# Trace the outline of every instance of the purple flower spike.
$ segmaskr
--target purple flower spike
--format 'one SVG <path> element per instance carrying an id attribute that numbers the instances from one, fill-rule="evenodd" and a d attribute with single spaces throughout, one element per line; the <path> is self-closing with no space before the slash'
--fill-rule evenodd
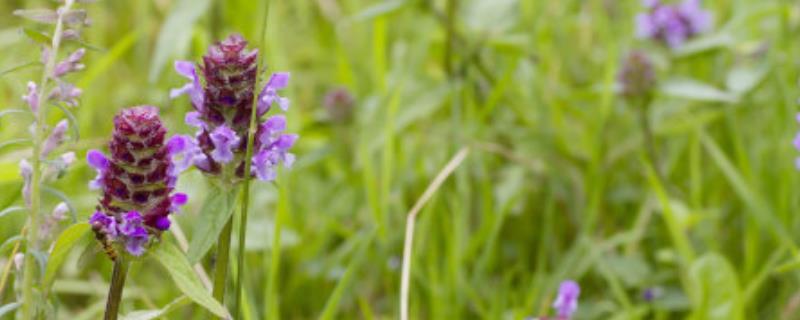
<path id="1" fill-rule="evenodd" d="M 176 71 L 193 82 L 180 89 L 173 90 L 173 96 L 184 93 L 199 92 L 202 97 L 202 105 L 193 102 L 195 110 L 186 114 L 185 123 L 198 129 L 194 137 L 185 136 L 181 150 L 174 153 L 175 165 L 173 172 L 179 172 L 192 164 L 207 175 L 217 176 L 226 182 L 235 183 L 245 177 L 245 160 L 253 164 L 250 175 L 266 180 L 274 179 L 273 167 L 281 163 L 290 164 L 295 157 L 289 154 L 284 146 L 293 143 L 294 138 L 280 136 L 286 128 L 286 117 L 274 115 L 258 126 L 255 136 L 254 155 L 251 159 L 245 159 L 246 148 L 242 142 L 246 140 L 255 102 L 257 121 L 276 103 L 284 110 L 289 108 L 289 100 L 278 95 L 278 91 L 287 87 L 290 73 L 281 72 L 272 74 L 253 102 L 259 74 L 257 59 L 259 51 L 247 49 L 248 42 L 241 36 L 234 34 L 211 46 L 196 68 L 191 62 L 176 61 Z M 201 75 L 204 81 L 198 80 Z"/>
<path id="2" fill-rule="evenodd" d="M 227 163 L 233 160 L 233 154 L 232 149 L 239 145 L 240 139 L 233 130 L 224 125 L 218 127 L 210 134 L 210 138 L 214 146 L 214 149 L 211 153 L 211 157 L 216 161 L 222 163 Z"/>
<path id="3" fill-rule="evenodd" d="M 580 288 L 578 284 L 571 280 L 566 280 L 560 284 L 557 298 L 554 302 L 553 306 L 557 311 L 557 315 L 562 318 L 570 319 L 577 309 L 578 305 L 578 300 L 580 293 Z"/>
<path id="4" fill-rule="evenodd" d="M 662 42 L 673 48 L 679 47 L 688 39 L 709 29 L 711 25 L 711 14 L 700 7 L 699 0 L 685 0 L 682 3 L 673 5 L 665 5 L 656 0 L 645 0 L 643 5 L 647 8 L 647 12 L 636 15 L 637 36 L 641 38 L 645 38 L 657 40 Z"/>
<path id="5" fill-rule="evenodd" d="M 87 162 L 98 171 L 98 176 L 90 185 L 103 191 L 97 211 L 90 220 L 97 237 L 105 245 L 122 248 L 135 257 L 143 254 L 151 239 L 159 237 L 162 232 L 168 230 L 170 225 L 168 216 L 186 201 L 186 195 L 181 193 L 173 193 L 177 175 L 173 158 L 190 150 L 191 146 L 184 137 L 178 137 L 166 140 L 166 129 L 159 118 L 157 107 L 141 106 L 123 110 L 114 119 L 114 130 L 109 147 L 111 156 L 107 158 L 100 151 L 92 150 L 87 154 Z"/>
<path id="6" fill-rule="evenodd" d="M 27 94 L 22 96 L 22 99 L 27 103 L 33 113 L 38 112 L 39 102 L 38 91 L 37 93 L 38 88 L 35 82 L 29 81 L 27 85 L 28 90 Z"/>

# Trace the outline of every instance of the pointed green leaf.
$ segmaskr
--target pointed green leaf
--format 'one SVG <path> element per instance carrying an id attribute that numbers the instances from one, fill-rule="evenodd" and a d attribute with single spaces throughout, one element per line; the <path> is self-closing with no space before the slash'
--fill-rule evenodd
<path id="1" fill-rule="evenodd" d="M 72 225 L 62 232 L 56 240 L 48 262 L 46 268 L 43 283 L 43 287 L 47 290 L 54 280 L 60 267 L 63 263 L 67 255 L 76 245 L 86 243 L 91 241 L 90 233 L 91 227 L 87 222 L 81 222 Z"/>
<path id="2" fill-rule="evenodd" d="M 736 320 L 743 319 L 743 312 L 742 293 L 738 283 L 736 272 L 729 262 L 723 256 L 712 252 L 704 255 L 695 261 L 690 267 L 688 280 L 693 309 L 690 319 L 695 320 Z"/>
<path id="3" fill-rule="evenodd" d="M 692 100 L 711 102 L 719 102 L 732 103 L 737 101 L 737 97 L 735 95 L 719 89 L 713 86 L 694 79 L 670 79 L 662 83 L 661 90 L 664 94 L 676 97 Z"/>
<path id="4" fill-rule="evenodd" d="M 6 304 L 0 307 L 0 317 L 2 317 L 11 312 L 17 309 L 21 304 L 18 302 L 14 302 Z"/>
<path id="5" fill-rule="evenodd" d="M 187 296 L 182 296 L 164 306 L 163 308 L 154 310 L 146 310 L 134 311 L 122 317 L 123 320 L 150 320 L 159 318 L 164 317 L 169 313 L 191 301 Z"/>
<path id="6" fill-rule="evenodd" d="M 222 317 L 228 317 L 228 312 L 218 301 L 214 299 L 209 291 L 205 289 L 200 281 L 195 274 L 186 257 L 181 251 L 169 242 L 165 241 L 148 252 L 150 255 L 160 262 L 170 275 L 178 288 L 188 297 L 197 304 L 207 309 L 216 315 Z"/>
<path id="7" fill-rule="evenodd" d="M 51 37 L 41 32 L 28 28 L 23 28 L 22 30 L 25 35 L 32 40 L 38 43 L 46 46 L 50 46 L 52 42 L 52 41 Z"/>
<path id="8" fill-rule="evenodd" d="M 237 191 L 239 189 L 227 190 L 222 190 L 217 187 L 212 187 L 209 191 L 196 220 L 193 236 L 187 254 L 189 261 L 197 264 L 217 240 L 220 233 L 231 216 L 234 210 Z"/>
<path id="9" fill-rule="evenodd" d="M 154 82 L 158 77 L 171 56 L 179 52 L 185 51 L 191 38 L 194 22 L 205 13 L 209 5 L 211 0 L 180 0 L 172 9 L 161 29 L 157 40 L 152 62 L 149 72 L 149 81 Z"/>
<path id="10" fill-rule="evenodd" d="M 765 77 L 769 68 L 763 65 L 761 66 L 740 66 L 736 67 L 729 72 L 726 79 L 726 86 L 728 90 L 740 94 L 747 93 L 758 85 Z"/>
<path id="11" fill-rule="evenodd" d="M 20 9 L 14 11 L 13 14 L 33 21 L 51 24 L 56 22 L 58 18 L 58 14 L 54 10 L 48 9 Z"/>

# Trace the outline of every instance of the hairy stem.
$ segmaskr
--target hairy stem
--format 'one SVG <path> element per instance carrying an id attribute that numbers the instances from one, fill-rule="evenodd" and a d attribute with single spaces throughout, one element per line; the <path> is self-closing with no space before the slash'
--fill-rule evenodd
<path id="1" fill-rule="evenodd" d="M 124 257 L 120 256 L 114 261 L 114 263 L 111 282 L 107 299 L 106 308 L 104 318 L 106 320 L 116 320 L 119 313 L 119 307 L 126 278 L 129 262 Z"/>
<path id="2" fill-rule="evenodd" d="M 649 102 L 646 99 L 639 108 L 639 120 L 642 130 L 645 148 L 646 148 L 647 155 L 655 171 L 657 176 L 663 184 L 665 181 L 665 177 L 661 169 L 657 155 L 654 134 L 649 121 L 648 112 L 649 108 L 648 107 Z"/>
<path id="3" fill-rule="evenodd" d="M 75 0 L 66 0 L 57 21 L 51 44 L 50 53 L 46 62 L 39 85 L 39 105 L 35 115 L 35 129 L 33 135 L 32 170 L 30 196 L 30 211 L 23 276 L 23 300 L 22 313 L 23 319 L 34 319 L 35 302 L 33 297 L 34 281 L 34 273 L 37 269 L 35 258 L 33 254 L 38 248 L 38 241 L 40 224 L 41 196 L 40 192 L 42 172 L 41 152 L 45 136 L 44 132 L 46 117 L 46 109 L 42 102 L 46 100 L 47 84 L 55 66 L 63 31 L 63 14 L 68 13 Z"/>
<path id="4" fill-rule="evenodd" d="M 213 288 L 212 293 L 214 298 L 222 304 L 224 304 L 224 300 L 228 267 L 229 266 L 230 254 L 229 256 L 232 230 L 232 226 L 233 216 L 228 221 L 220 234 L 218 241 L 218 245 L 216 255 L 216 262 Z"/>
<path id="5" fill-rule="evenodd" d="M 242 295 L 242 285 L 244 270 L 244 264 L 246 233 L 248 214 L 250 187 L 251 159 L 253 155 L 254 140 L 257 132 L 257 107 L 259 90 L 252 90 L 254 94 L 248 130 L 244 169 L 244 183 L 243 192 L 241 200 L 241 214 L 238 227 L 238 235 L 237 270 L 234 295 L 233 314 L 235 319 L 239 318 Z M 262 21 L 261 34 L 258 40 L 262 42 L 262 48 L 265 41 L 266 32 L 269 13 L 269 1 L 265 1 Z M 264 66 L 264 55 L 262 52 L 260 66 Z M 276 227 L 275 232 L 278 232 L 277 222 L 276 220 Z M 267 296 L 272 293 L 268 290 Z"/>

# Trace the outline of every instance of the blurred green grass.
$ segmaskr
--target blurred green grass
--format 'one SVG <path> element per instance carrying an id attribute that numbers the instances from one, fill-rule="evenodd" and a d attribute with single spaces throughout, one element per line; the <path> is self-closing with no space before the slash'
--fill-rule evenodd
<path id="1" fill-rule="evenodd" d="M 704 1 L 716 18 L 714 32 L 732 39 L 700 51 L 670 59 L 665 51 L 633 38 L 633 15 L 641 9 L 639 1 L 596 1 L 460 0 L 455 11 L 453 44 L 449 55 L 446 1 L 376 1 L 358 0 L 272 1 L 266 40 L 258 39 L 261 1 L 233 0 L 203 6 L 210 1 L 157 0 L 149 1 L 102 1 L 86 6 L 94 23 L 85 33 L 86 41 L 94 46 L 85 59 L 87 70 L 72 78 L 85 92 L 76 110 L 81 140 L 61 148 L 77 150 L 80 159 L 88 148 L 102 148 L 116 110 L 141 103 L 157 105 L 175 134 L 191 132 L 182 119 L 190 104 L 184 99 L 168 100 L 168 90 L 184 81 L 170 69 L 173 59 L 197 60 L 217 35 L 240 32 L 264 53 L 269 71 L 291 71 L 289 126 L 302 137 L 297 147 L 298 163 L 273 185 L 255 184 L 248 238 L 245 320 L 270 316 L 288 319 L 326 318 L 396 319 L 405 215 L 445 163 L 463 146 L 473 151 L 422 211 L 417 224 L 411 283 L 412 319 L 515 319 L 548 313 L 558 282 L 571 277 L 583 285 L 578 319 L 714 319 L 713 310 L 742 310 L 745 319 L 799 319 L 800 263 L 796 248 L 800 191 L 791 140 L 798 128 L 794 118 L 798 93 L 800 5 L 789 1 Z M 756 66 L 767 71 L 749 92 L 726 99 L 662 91 L 651 110 L 666 183 L 649 178 L 635 113 L 614 94 L 614 82 L 621 58 L 632 48 L 646 48 L 658 58 L 660 79 L 689 78 L 726 89 L 733 70 Z M 62 319 L 96 319 L 102 310 L 111 265 L 93 248 L 72 252 L 56 282 L 52 304 Z M 124 311 L 161 308 L 180 295 L 160 268 L 148 260 L 133 265 L 123 307 Z M 11 15 L 12 9 L 53 4 L 46 1 L 6 0 L 0 6 L 0 70 L 38 59 L 36 47 L 18 31 L 29 24 Z M 85 186 L 94 173 L 81 163 L 55 184 L 76 205 L 79 221 L 91 214 L 97 196 Z M 0 205 L 21 204 L 17 162 L 30 150 L 8 146 L 0 150 Z M 330 121 L 322 104 L 325 93 L 337 87 L 346 87 L 356 98 L 354 118 L 345 124 Z M 0 76 L 0 108 L 21 107 L 25 83 L 41 71 L 28 68 Z M 191 171 L 179 184 L 192 198 L 178 222 L 188 232 L 206 190 L 200 174 Z M 23 137 L 28 127 L 26 118 L 10 116 L 0 119 L 0 141 Z M 21 213 L 0 217 L 0 240 L 17 235 L 25 220 Z M 271 241 L 277 216 L 282 226 L 279 270 L 274 268 Z M 186 305 L 169 317 L 203 318 L 199 309 Z M 689 261 L 674 241 L 687 240 L 696 258 Z M 642 298 L 643 291 L 656 286 L 662 294 L 649 303 Z M 663 215 L 673 219 L 678 232 L 671 234 Z M 3 304 L 15 300 L 13 292 L 4 292 Z M 55 109 L 49 119 L 63 117 Z M 59 200 L 49 197 L 48 209 Z"/>

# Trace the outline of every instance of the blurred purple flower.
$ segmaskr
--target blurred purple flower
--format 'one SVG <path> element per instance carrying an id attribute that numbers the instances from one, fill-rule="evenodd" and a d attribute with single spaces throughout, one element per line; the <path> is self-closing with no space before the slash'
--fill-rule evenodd
<path id="1" fill-rule="evenodd" d="M 66 131 L 68 128 L 68 120 L 64 119 L 59 121 L 45 141 L 42 147 L 41 154 L 42 157 L 46 157 L 52 151 L 63 143 Z"/>
<path id="2" fill-rule="evenodd" d="M 24 200 L 27 205 L 30 205 L 31 189 L 31 183 L 33 172 L 33 168 L 31 164 L 26 159 L 22 159 L 19 164 L 20 169 L 20 173 L 23 178 L 23 187 L 22 191 Z"/>
<path id="3" fill-rule="evenodd" d="M 258 75 L 258 50 L 247 50 L 247 41 L 239 35 L 234 34 L 210 47 L 199 67 L 185 61 L 176 61 L 175 66 L 176 71 L 190 80 L 185 86 L 171 91 L 171 98 L 186 94 L 190 96 L 194 110 L 186 114 L 185 122 L 198 129 L 194 137 L 182 136 L 174 143 L 179 147 L 173 156 L 176 160 L 176 169 L 180 171 L 192 165 L 209 175 L 225 175 L 221 178 L 234 183 L 244 176 L 245 161 L 251 161 L 252 167 L 250 174 L 261 180 L 272 181 L 275 176 L 274 169 L 278 164 L 290 165 L 295 157 L 287 151 L 298 137 L 292 134 L 282 138 L 281 132 L 286 128 L 286 117 L 271 117 L 259 125 L 254 144 L 252 159 L 244 159 L 249 124 L 252 113 L 254 93 Z M 271 75 L 266 85 L 258 93 L 256 104 L 256 117 L 260 118 L 269 111 L 272 104 L 277 103 L 284 112 L 289 108 L 289 99 L 279 96 L 278 91 L 287 87 L 290 73 L 279 72 Z M 202 86 L 198 72 L 202 73 L 204 84 Z"/>
<path id="4" fill-rule="evenodd" d="M 667 5 L 663 4 L 658 0 L 644 0 L 644 5 L 648 11 L 636 15 L 637 35 L 640 38 L 644 38 L 657 40 L 662 42 L 673 48 L 679 47 L 687 40 L 692 37 L 707 30 L 711 25 L 711 14 L 707 11 L 702 9 L 698 0 L 685 0 L 681 3 L 672 5 Z"/>
<path id="5" fill-rule="evenodd" d="M 82 90 L 67 82 L 63 81 L 58 81 L 58 86 L 53 89 L 48 97 L 51 100 L 63 102 L 69 106 L 74 107 L 78 105 L 78 98 L 82 95 Z"/>
<path id="6" fill-rule="evenodd" d="M 352 118 L 355 103 L 355 99 L 351 93 L 345 88 L 341 87 L 330 90 L 325 96 L 323 105 L 326 110 L 330 120 L 337 122 L 345 122 Z"/>
<path id="7" fill-rule="evenodd" d="M 53 77 L 59 78 L 66 74 L 70 72 L 79 71 L 86 67 L 80 62 L 85 54 L 85 48 L 79 48 L 71 54 L 64 60 L 58 63 L 54 68 L 53 73 Z"/>
<path id="8" fill-rule="evenodd" d="M 557 310 L 558 317 L 570 319 L 577 309 L 578 305 L 578 300 L 580 293 L 580 288 L 578 284 L 571 280 L 566 280 L 560 284 L 558 295 L 552 306 Z"/>
<path id="9" fill-rule="evenodd" d="M 30 80 L 27 85 L 27 94 L 22 96 L 22 99 L 27 103 L 30 108 L 32 112 L 37 113 L 39 106 L 38 88 L 36 83 Z"/>

